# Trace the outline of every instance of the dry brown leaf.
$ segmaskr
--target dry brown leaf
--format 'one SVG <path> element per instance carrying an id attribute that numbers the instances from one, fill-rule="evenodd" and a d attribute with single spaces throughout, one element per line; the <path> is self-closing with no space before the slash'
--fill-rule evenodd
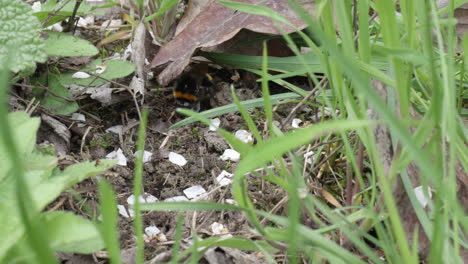
<path id="1" fill-rule="evenodd" d="M 210 47 L 220 44 L 232 38 L 243 28 L 260 33 L 279 35 L 281 32 L 270 18 L 238 12 L 232 9 L 226 7 L 213 0 L 210 0 L 206 7 L 187 24 L 174 39 L 160 49 L 151 63 L 150 68 L 154 68 L 169 63 L 169 65 L 159 74 L 158 80 L 161 84 L 166 85 L 172 80 L 180 74 L 189 63 L 191 57 L 197 48 Z M 306 26 L 294 13 L 285 0 L 239 0 L 239 2 L 266 6 L 281 14 L 289 20 L 292 24 L 301 29 Z M 301 1 L 310 10 L 314 0 Z M 288 33 L 295 31 L 290 27 L 284 25 L 283 30 Z"/>
<path id="2" fill-rule="evenodd" d="M 326 199 L 327 201 L 328 202 L 337 208 L 342 208 L 342 205 L 336 199 L 332 194 L 327 191 L 323 189 L 322 188 L 321 193 L 322 197 Z"/>

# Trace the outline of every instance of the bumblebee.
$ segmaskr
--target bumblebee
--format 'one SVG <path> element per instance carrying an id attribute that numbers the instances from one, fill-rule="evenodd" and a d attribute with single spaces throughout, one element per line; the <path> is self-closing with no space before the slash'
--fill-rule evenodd
<path id="1" fill-rule="evenodd" d="M 200 74 L 192 72 L 187 72 L 183 74 L 176 80 L 173 91 L 173 96 L 176 100 L 178 104 L 184 107 L 194 109 L 192 110 L 198 111 L 207 109 L 209 106 L 210 98 L 209 97 L 211 88 L 213 87 L 213 81 L 212 77 L 208 73 Z"/>

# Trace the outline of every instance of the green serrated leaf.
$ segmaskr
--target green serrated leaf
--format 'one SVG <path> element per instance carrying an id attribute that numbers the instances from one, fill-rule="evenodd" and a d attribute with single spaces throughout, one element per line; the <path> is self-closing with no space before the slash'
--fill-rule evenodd
<path id="1" fill-rule="evenodd" d="M 45 42 L 45 52 L 50 56 L 60 56 L 64 57 L 69 56 L 93 56 L 99 53 L 97 48 L 88 41 L 62 32 L 45 31 L 47 35 Z"/>
<path id="2" fill-rule="evenodd" d="M 47 58 L 44 48 L 44 43 L 39 34 L 41 27 L 37 18 L 33 16 L 31 7 L 19 0 L 0 0 L 0 62 L 6 62 L 6 57 L 7 53 L 11 59 L 9 65 L 4 65 L 4 63 L 0 63 L 0 70 L 5 70 L 5 68 L 14 72 L 18 72 L 27 68 L 34 67 L 36 62 L 44 62 Z"/>

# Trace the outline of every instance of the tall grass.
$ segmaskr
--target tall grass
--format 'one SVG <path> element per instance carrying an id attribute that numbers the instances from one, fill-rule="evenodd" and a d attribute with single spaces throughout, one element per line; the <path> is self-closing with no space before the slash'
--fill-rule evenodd
<path id="1" fill-rule="evenodd" d="M 298 263 L 302 258 L 311 262 L 348 263 L 419 263 L 421 257 L 431 263 L 464 263 L 459 252 L 467 250 L 466 234 L 467 230 L 466 212 L 458 200 L 456 167 L 458 162 L 466 171 L 468 167 L 466 129 L 458 112 L 461 98 L 457 97 L 464 84 L 457 88 L 456 76 L 464 76 L 464 66 L 456 65 L 465 61 L 464 54 L 457 63 L 455 52 L 458 46 L 453 22 L 453 9 L 463 3 L 450 1 L 445 13 L 441 12 L 434 1 L 400 1 L 397 7 L 393 1 L 336 1 L 316 0 L 316 17 L 312 16 L 294 1 L 290 2 L 302 19 L 309 24 L 308 34 L 299 34 L 311 49 L 329 83 L 328 87 L 318 87 L 323 94 L 327 88 L 332 92 L 332 100 L 325 98 L 326 106 L 339 110 L 340 115 L 332 115 L 335 120 L 321 123 L 284 135 L 273 124 L 267 83 L 274 78 L 266 70 L 268 66 L 267 55 L 263 56 L 262 84 L 268 128 L 270 138 L 261 138 L 240 102 L 236 104 L 259 143 L 252 147 L 239 147 L 242 157 L 235 173 L 233 193 L 240 207 L 265 241 L 274 247 L 278 241 L 285 242 L 290 263 Z M 307 185 L 302 163 L 293 151 L 314 139 L 319 141 L 330 137 L 325 132 L 334 132 L 334 137 L 342 139 L 344 147 L 339 154 L 347 157 L 348 165 L 360 188 L 351 207 L 334 209 L 309 193 L 304 197 L 302 191 Z M 257 209 L 249 197 L 247 176 L 249 173 L 284 188 L 288 195 L 287 216 L 277 216 Z M 373 131 L 374 122 L 365 122 L 368 108 L 374 109 L 380 117 L 377 123 L 386 127 L 392 140 L 391 149 L 395 154 L 388 169 L 379 149 L 379 138 L 375 138 Z M 267 8 L 239 3 L 219 1 L 239 11 L 266 16 L 278 23 L 288 23 L 282 16 Z M 414 191 L 415 185 L 430 186 L 435 195 L 424 210 L 416 198 Z M 408 234 L 406 215 L 401 215 L 402 206 L 410 206 L 417 216 L 422 228 Z M 365 174 L 358 164 L 356 150 L 361 141 L 369 162 L 365 165 L 372 171 Z M 301 225 L 299 214 L 301 210 L 321 226 L 318 230 Z M 297 59 L 304 62 L 304 72 L 313 77 L 316 73 L 309 69 L 305 55 L 296 52 Z M 383 82 L 388 98 L 382 98 L 371 79 Z M 418 239 L 427 235 L 430 247 L 428 251 L 420 247 Z M 403 183 L 405 193 L 394 193 L 394 187 L 398 177 Z M 375 56 L 383 55 L 384 64 L 378 68 L 371 64 Z M 253 170 L 274 164 L 274 169 L 265 169 L 265 175 L 254 174 Z M 408 195 L 411 205 L 398 204 L 401 195 Z M 261 215 L 271 221 L 271 225 L 263 227 L 258 220 Z M 338 244 L 340 236 L 344 236 L 354 246 Z M 300 50 L 289 37 L 284 35 L 294 52 Z M 414 163 L 418 167 L 417 175 L 407 167 Z M 158 209 L 161 205 L 144 205 L 146 209 Z M 199 115 L 184 111 L 190 115 L 210 123 Z M 372 227 L 377 235 L 372 237 L 368 232 Z M 318 40 L 319 45 L 310 39 L 311 34 Z M 369 12 L 378 14 L 371 21 Z M 358 137 L 352 137 L 350 131 L 355 131 Z M 383 254 L 378 254 L 375 249 L 381 250 Z"/>
<path id="2" fill-rule="evenodd" d="M 175 245 L 171 263 L 188 262 L 196 264 L 208 248 L 218 246 L 261 252 L 267 262 L 274 263 L 276 253 L 285 253 L 288 263 L 335 263 L 464 263 L 460 255 L 468 250 L 468 217 L 457 196 L 457 165 L 468 169 L 467 132 L 460 114 L 466 78 L 464 54 L 457 58 L 456 51 L 460 50 L 452 21 L 454 8 L 467 1 L 450 1 L 445 11 L 440 11 L 435 1 L 415 0 L 401 0 L 397 7 L 393 1 L 346 0 L 342 1 L 317 0 L 314 17 L 294 1 L 290 1 L 291 6 L 310 27 L 297 35 L 312 51 L 307 55 L 300 54 L 300 48 L 289 35 L 283 36 L 296 54 L 296 65 L 280 65 L 287 60 L 276 59 L 274 68 L 265 48 L 261 61 L 261 71 L 253 68 L 254 58 L 242 58 L 250 63 L 243 67 L 261 75 L 263 99 L 240 103 L 233 90 L 234 105 L 205 113 L 196 113 L 186 110 L 180 112 L 209 125 L 208 117 L 237 109 L 258 142 L 253 146 L 242 142 L 223 129 L 217 130 L 243 157 L 235 170 L 232 192 L 238 206 L 201 202 L 182 202 L 138 204 L 142 192 L 142 164 L 146 119 L 144 113 L 138 136 L 140 154 L 137 158 L 133 193 L 136 198 L 134 227 L 137 240 L 137 263 L 143 263 L 143 248 L 141 210 L 189 211 L 194 210 L 240 210 L 244 212 L 259 239 L 241 237 L 200 239 L 195 232 L 192 237 L 193 247 L 180 251 L 180 245 Z M 309 93 L 286 82 L 285 76 L 308 75 L 324 99 L 322 105 L 340 112 L 332 111 L 330 119 L 295 131 L 283 132 L 273 122 L 273 106 L 282 98 L 294 98 L 290 95 L 269 95 L 269 81 L 284 84 L 302 97 Z M 344 207 L 335 208 L 319 195 L 315 195 L 310 183 L 317 180 L 303 161 L 297 150 L 315 141 L 318 154 L 326 149 L 323 145 L 334 141 L 343 142 L 335 155 L 346 158 L 347 170 L 336 170 L 337 177 L 347 178 L 346 184 L 358 187 Z M 121 263 L 116 228 L 117 223 L 116 202 L 110 186 L 101 182 L 101 210 L 103 217 L 102 233 L 108 249 L 111 263 Z M 257 205 L 249 192 L 252 179 L 259 179 L 283 190 L 287 198 L 284 215 L 276 215 Z M 26 191 L 18 192 L 18 199 L 31 247 L 43 263 L 54 263 L 55 259 L 47 244 L 40 243 L 41 229 L 33 227 L 41 223 L 24 209 L 30 201 Z M 265 7 L 221 1 L 225 5 L 240 11 L 270 17 L 275 23 L 291 25 L 284 17 Z M 0 127 L 3 143 L 12 142 L 6 121 L 6 102 L 5 74 L 0 73 L 1 94 Z M 385 126 L 392 140 L 391 151 L 396 154 L 389 161 L 382 156 L 381 139 L 374 137 L 375 125 Z M 417 185 L 430 186 L 435 195 L 426 208 L 421 207 L 414 190 Z M 258 128 L 246 108 L 262 106 L 265 112 L 267 129 Z M 406 215 L 402 215 L 401 206 L 409 206 L 417 217 L 421 228 L 408 233 Z M 17 190 L 25 190 L 21 161 L 10 143 L 9 148 L 16 163 Z M 421 248 L 419 237 L 427 237 L 430 242 L 428 250 Z M 380 119 L 371 121 L 367 114 L 369 108 L 377 112 Z M 172 8 L 177 0 L 160 1 L 161 7 Z M 178 219 L 176 242 L 181 240 L 182 220 Z M 384 98 L 376 89 L 377 84 L 385 88 L 388 98 Z M 402 181 L 404 192 L 395 192 L 394 184 Z M 409 197 L 410 204 L 400 205 L 401 194 Z M 313 228 L 302 223 L 305 217 L 315 223 Z M 418 169 L 417 178 L 408 167 L 414 164 Z M 320 155 L 311 167 L 321 168 Z M 146 22 L 161 15 L 163 11 L 152 14 Z M 144 1 L 137 0 L 142 12 Z M 271 70 L 283 70 L 276 76 Z M 468 45 L 465 41 L 464 51 L 468 51 Z M 372 20 L 370 14 L 378 14 Z M 359 155 L 367 157 L 364 162 Z M 354 188 L 345 188 L 350 193 Z"/>

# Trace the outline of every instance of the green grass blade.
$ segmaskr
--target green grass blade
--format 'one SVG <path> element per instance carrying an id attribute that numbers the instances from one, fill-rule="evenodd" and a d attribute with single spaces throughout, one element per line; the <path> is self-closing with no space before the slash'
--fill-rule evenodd
<path id="1" fill-rule="evenodd" d="M 142 218 L 140 210 L 140 197 L 142 193 L 143 185 L 143 158 L 145 143 L 145 133 L 147 124 L 147 120 L 148 112 L 146 108 L 142 112 L 142 116 L 140 122 L 138 133 L 137 146 L 137 152 L 135 165 L 133 187 L 133 194 L 135 198 L 134 207 L 135 214 L 134 219 L 134 230 L 136 237 L 137 243 L 136 263 L 140 264 L 144 262 L 144 252 L 143 229 Z"/>
<path id="2" fill-rule="evenodd" d="M 117 204 L 114 193 L 110 184 L 103 180 L 99 182 L 100 198 L 100 209 L 102 217 L 101 230 L 103 238 L 105 242 L 107 251 L 109 252 L 110 262 L 113 264 L 118 264 L 122 263 L 120 256 L 120 249 L 117 230 L 118 220 Z"/>
<path id="3" fill-rule="evenodd" d="M 223 115 L 224 114 L 231 113 L 239 110 L 235 104 L 230 104 L 228 105 L 222 106 L 199 113 L 199 115 L 205 118 L 211 118 Z M 284 93 L 271 96 L 271 101 L 272 105 L 276 105 L 281 103 L 282 101 L 290 99 L 299 98 L 300 95 L 293 93 Z M 256 99 L 252 99 L 240 102 L 241 104 L 246 110 L 251 109 L 257 107 L 261 107 L 263 104 L 263 98 L 258 98 Z M 201 121 L 194 116 L 190 116 L 190 117 L 178 122 L 169 128 L 173 129 L 190 124 L 194 122 Z"/>

